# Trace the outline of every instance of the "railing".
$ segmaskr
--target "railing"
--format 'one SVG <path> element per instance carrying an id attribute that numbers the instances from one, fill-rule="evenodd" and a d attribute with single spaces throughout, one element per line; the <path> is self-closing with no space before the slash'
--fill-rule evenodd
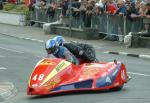
<path id="1" fill-rule="evenodd" d="M 142 18 L 135 18 L 131 20 L 129 19 L 125 16 L 121 16 L 111 15 L 104 14 L 100 15 L 94 15 L 90 18 L 92 19 L 85 19 L 81 14 L 80 17 L 79 17 L 65 17 L 66 20 L 68 18 L 67 23 L 68 23 L 67 28 L 69 24 L 70 29 L 72 28 L 76 28 L 80 29 L 89 28 L 98 29 L 98 31 L 107 34 L 108 36 L 113 35 L 121 37 L 119 36 L 124 36 L 130 32 L 138 32 L 142 29 L 143 25 L 143 23 Z M 54 17 L 53 18 L 45 13 L 47 12 L 43 10 L 35 10 L 31 12 L 31 21 L 33 21 L 41 23 L 48 23 L 53 22 L 59 19 L 59 15 L 61 14 L 61 9 L 58 9 L 55 13 Z"/>
<path id="2" fill-rule="evenodd" d="M 61 9 L 57 9 L 54 14 L 54 16 L 51 16 L 45 12 L 48 10 L 44 9 L 34 9 L 34 10 L 30 12 L 30 21 L 32 21 L 40 23 L 48 23 L 53 22 L 59 19 L 60 13 L 61 13 Z"/>
<path id="3" fill-rule="evenodd" d="M 99 30 L 99 32 L 103 32 L 109 34 L 121 34 L 125 35 L 130 32 L 139 32 L 141 29 L 143 25 L 142 18 L 138 18 L 134 19 L 131 21 L 130 20 L 125 17 L 127 16 L 122 16 L 108 15 L 104 14 L 102 15 L 92 16 L 90 28 L 94 28 Z M 81 18 L 73 18 L 72 21 L 72 25 L 73 23 L 72 27 L 78 28 L 82 28 L 82 29 L 86 27 L 85 25 L 87 21 L 83 21 L 83 19 Z"/>

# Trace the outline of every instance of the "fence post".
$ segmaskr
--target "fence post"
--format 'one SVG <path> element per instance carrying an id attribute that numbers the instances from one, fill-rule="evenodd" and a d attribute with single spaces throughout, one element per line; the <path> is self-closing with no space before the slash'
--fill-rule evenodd
<path id="1" fill-rule="evenodd" d="M 107 27 L 106 30 L 107 30 L 107 35 L 109 35 L 111 34 L 108 34 L 109 32 L 108 33 L 109 28 L 108 24 L 109 26 L 109 17 L 107 13 L 107 25 L 106 23 Z"/>
<path id="2" fill-rule="evenodd" d="M 125 36 L 127 32 L 126 31 L 126 16 L 123 16 L 124 24 L 124 34 Z"/>
<path id="3" fill-rule="evenodd" d="M 70 37 L 72 37 L 72 27 L 71 23 L 72 17 L 72 13 L 71 8 L 72 4 L 72 0 L 70 0 L 69 13 L 70 13 L 69 16 L 69 21 L 70 25 L 69 23 L 69 29 Z"/>

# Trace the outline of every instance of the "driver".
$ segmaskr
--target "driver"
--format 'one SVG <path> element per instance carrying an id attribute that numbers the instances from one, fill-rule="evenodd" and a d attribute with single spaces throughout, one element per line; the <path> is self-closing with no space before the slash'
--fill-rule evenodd
<path id="1" fill-rule="evenodd" d="M 78 59 L 65 47 L 61 46 L 58 46 L 55 40 L 53 39 L 51 39 L 47 41 L 46 44 L 46 48 L 45 46 L 48 56 L 51 54 L 52 54 L 57 58 L 59 58 L 66 59 L 66 60 L 75 64 L 78 65 L 79 63 Z"/>
<path id="2" fill-rule="evenodd" d="M 55 41 L 56 39 L 57 45 L 66 47 L 67 49 L 77 57 L 83 59 L 81 60 L 85 60 L 87 62 L 98 62 L 97 58 L 96 60 L 95 50 L 91 45 L 87 44 L 80 43 L 76 42 L 66 42 L 64 43 L 65 40 L 64 39 L 62 36 L 58 36 L 54 37 Z"/>

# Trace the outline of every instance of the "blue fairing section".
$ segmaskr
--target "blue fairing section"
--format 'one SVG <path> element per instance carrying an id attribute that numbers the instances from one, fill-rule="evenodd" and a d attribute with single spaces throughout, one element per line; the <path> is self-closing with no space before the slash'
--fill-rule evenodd
<path id="1" fill-rule="evenodd" d="M 71 90 L 83 88 L 92 88 L 93 80 L 87 80 L 85 81 L 79 82 L 71 84 L 60 86 L 52 90 L 53 91 L 67 90 Z"/>
<path id="2" fill-rule="evenodd" d="M 106 76 L 102 78 L 99 78 L 96 82 L 96 87 L 98 88 L 111 85 L 114 81 L 115 80 L 119 70 L 120 70 L 121 64 L 122 63 L 118 64 L 118 65 L 114 70 L 113 72 Z"/>

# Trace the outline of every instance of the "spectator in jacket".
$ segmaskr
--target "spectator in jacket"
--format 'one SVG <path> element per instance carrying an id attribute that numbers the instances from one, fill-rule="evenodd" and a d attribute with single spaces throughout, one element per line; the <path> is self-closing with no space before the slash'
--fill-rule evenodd
<path id="1" fill-rule="evenodd" d="M 124 16 L 126 13 L 126 7 L 124 3 L 124 1 L 120 0 L 119 0 L 117 4 L 118 8 L 118 9 L 115 14 L 120 16 Z"/>

